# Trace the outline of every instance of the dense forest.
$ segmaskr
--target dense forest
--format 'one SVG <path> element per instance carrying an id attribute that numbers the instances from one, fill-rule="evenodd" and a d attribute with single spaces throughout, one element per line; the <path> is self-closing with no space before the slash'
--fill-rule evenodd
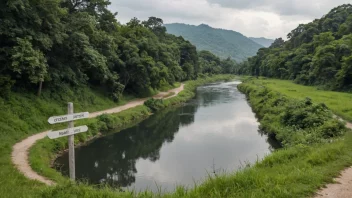
<path id="1" fill-rule="evenodd" d="M 235 67 L 235 62 L 228 60 L 223 61 L 208 52 L 197 52 L 196 47 L 182 38 L 167 34 L 162 19 L 151 17 L 146 22 L 134 18 L 125 25 L 118 22 L 117 14 L 108 10 L 109 0 L 5 0 L 0 2 L 0 97 L 5 97 L 13 91 L 20 92 L 24 91 L 41 94 L 42 90 L 55 91 L 82 86 L 87 86 L 100 89 L 117 101 L 124 92 L 141 95 L 147 95 L 161 88 L 171 86 L 174 82 L 198 78 L 201 73 L 221 73 L 227 71 L 234 71 L 228 67 Z M 222 70 L 221 65 L 226 65 L 226 69 Z"/>
<path id="2" fill-rule="evenodd" d="M 223 59 L 225 59 L 229 57 L 237 62 L 241 62 L 245 60 L 249 57 L 253 56 L 257 53 L 258 49 L 262 48 L 263 46 L 241 34 L 241 33 L 229 30 L 219 29 L 213 28 L 206 24 L 202 24 L 198 26 L 176 23 L 172 24 L 165 24 L 168 33 L 173 34 L 177 36 L 182 36 L 193 44 L 200 50 L 206 50 L 211 52 Z"/>
<path id="3" fill-rule="evenodd" d="M 310 23 L 306 24 L 301 24 L 287 35 L 288 40 L 286 42 L 281 38 L 276 39 L 274 43 L 268 48 L 263 48 L 259 50 L 256 56 L 250 58 L 242 64 L 239 73 L 257 76 L 263 76 L 272 78 L 289 79 L 293 80 L 298 83 L 306 85 L 319 85 L 326 89 L 337 90 L 352 90 L 352 4 L 346 4 L 335 8 L 320 19 L 317 19 Z"/>

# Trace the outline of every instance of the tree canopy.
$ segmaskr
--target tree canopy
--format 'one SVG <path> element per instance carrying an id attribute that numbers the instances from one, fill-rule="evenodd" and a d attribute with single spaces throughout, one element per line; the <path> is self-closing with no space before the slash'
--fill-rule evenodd
<path id="1" fill-rule="evenodd" d="M 321 85 L 328 89 L 337 90 L 352 90 L 352 4 L 345 4 L 333 9 L 326 15 L 321 18 L 307 24 L 301 24 L 287 35 L 288 40 L 286 42 L 281 38 L 276 39 L 272 45 L 267 49 L 262 48 L 258 51 L 256 56 L 250 58 L 242 64 L 238 72 L 241 74 L 245 74 L 293 80 L 298 83 L 308 85 Z"/>
<path id="2" fill-rule="evenodd" d="M 182 38 L 167 34 L 161 18 L 151 17 L 145 22 L 134 18 L 124 26 L 117 21 L 117 14 L 108 10 L 109 0 L 5 0 L 0 2 L 0 86 L 1 96 L 8 92 L 21 90 L 32 91 L 39 89 L 55 90 L 65 87 L 85 86 L 100 87 L 117 101 L 124 91 L 136 94 L 147 94 L 162 87 L 170 85 L 177 81 L 182 81 L 197 78 L 200 73 L 221 73 L 226 71 L 214 64 L 215 69 L 210 69 L 199 56 L 195 46 Z"/>

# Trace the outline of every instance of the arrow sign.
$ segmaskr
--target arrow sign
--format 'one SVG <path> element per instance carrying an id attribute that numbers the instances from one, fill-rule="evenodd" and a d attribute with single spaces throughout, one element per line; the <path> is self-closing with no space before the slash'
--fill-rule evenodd
<path id="1" fill-rule="evenodd" d="M 50 139 L 54 139 L 62 137 L 76 134 L 88 131 L 88 127 L 84 125 L 85 126 L 81 126 L 73 128 L 67 129 L 56 131 L 51 131 L 47 133 L 47 135 Z"/>
<path id="2" fill-rule="evenodd" d="M 77 113 L 68 115 L 56 116 L 50 117 L 48 120 L 49 123 L 52 124 L 62 123 L 76 120 L 87 118 L 89 117 L 89 112 L 83 112 L 81 113 Z"/>

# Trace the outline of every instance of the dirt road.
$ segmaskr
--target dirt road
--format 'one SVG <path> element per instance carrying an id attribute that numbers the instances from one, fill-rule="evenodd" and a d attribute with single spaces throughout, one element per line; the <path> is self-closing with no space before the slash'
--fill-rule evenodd
<path id="1" fill-rule="evenodd" d="M 12 157 L 12 161 L 18 170 L 28 178 L 33 180 L 37 180 L 42 182 L 48 185 L 52 185 L 56 183 L 40 175 L 31 168 L 28 158 L 30 149 L 37 141 L 46 137 L 48 131 L 45 131 L 31 136 L 18 143 L 13 146 Z M 114 108 L 92 113 L 90 114 L 90 118 L 93 118 L 103 114 L 111 114 L 120 112 L 143 104 L 148 98 L 144 98 L 146 99 L 141 99 L 132 101 L 124 105 Z M 152 98 L 163 98 L 169 94 L 174 93 L 175 94 L 167 98 L 170 98 L 175 96 L 184 89 L 184 84 L 180 84 L 182 85 L 178 88 L 173 89 L 166 92 L 162 92 Z"/>
<path id="2" fill-rule="evenodd" d="M 318 191 L 316 196 L 314 197 L 317 198 L 352 198 L 352 167 L 350 167 L 341 172 L 341 174 L 339 178 L 334 179 L 336 183 L 332 184 L 329 184 L 324 188 Z M 352 123 L 348 123 L 347 122 L 346 127 L 352 129 Z"/>

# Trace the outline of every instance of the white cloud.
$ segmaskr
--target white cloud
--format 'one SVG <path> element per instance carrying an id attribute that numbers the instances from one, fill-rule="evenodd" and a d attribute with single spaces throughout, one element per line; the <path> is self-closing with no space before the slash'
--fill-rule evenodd
<path id="1" fill-rule="evenodd" d="M 350 2 L 350 0 L 280 0 L 184 0 L 111 0 L 112 4 L 110 10 L 118 12 L 118 20 L 124 23 L 128 22 L 131 18 L 136 17 L 141 20 L 145 20 L 151 16 L 162 18 L 165 23 L 173 23 L 177 22 L 198 25 L 202 23 L 208 24 L 212 27 L 235 30 L 247 36 L 274 38 L 281 37 L 286 38 L 287 34 L 301 23 L 307 23 L 325 14 L 334 7 L 346 3 Z"/>

